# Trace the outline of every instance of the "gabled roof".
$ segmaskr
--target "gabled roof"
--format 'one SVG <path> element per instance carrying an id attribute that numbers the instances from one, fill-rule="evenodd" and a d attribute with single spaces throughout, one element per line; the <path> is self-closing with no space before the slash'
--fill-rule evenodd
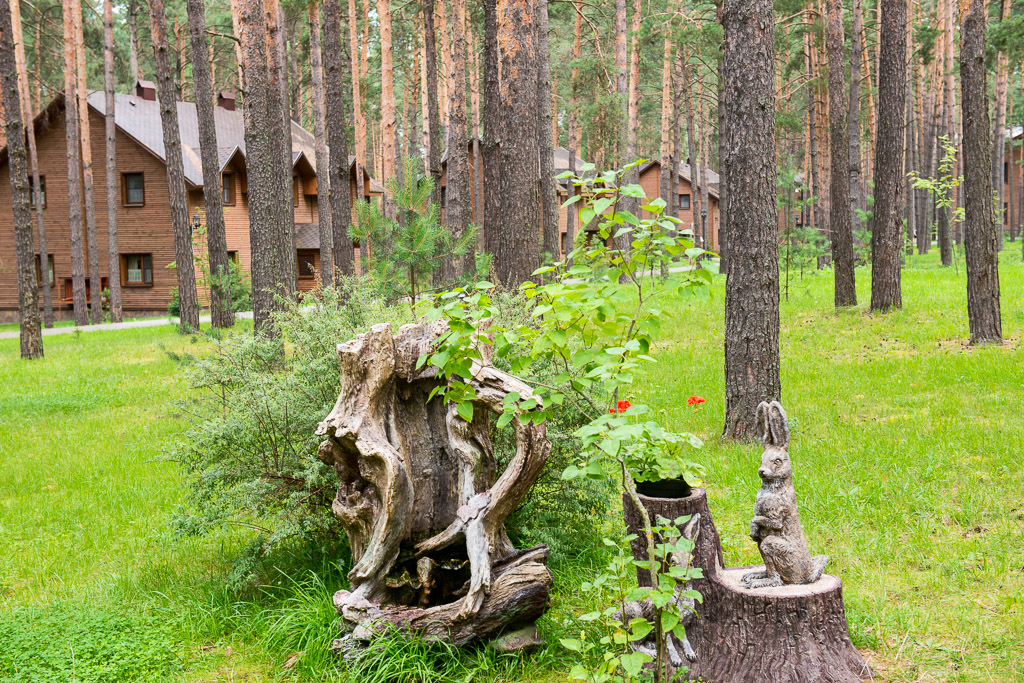
<path id="1" fill-rule="evenodd" d="M 702 176 L 701 180 L 707 183 L 710 196 L 719 200 L 719 189 L 720 177 L 718 173 L 707 167 L 702 167 Z M 678 171 L 681 177 L 692 184 L 691 168 L 690 164 L 681 162 Z M 660 168 L 660 161 L 656 160 L 651 160 L 639 167 L 638 174 L 642 174 L 655 167 Z"/>
<path id="2" fill-rule="evenodd" d="M 114 109 L 115 123 L 123 132 L 160 159 L 166 161 L 159 107 L 159 101 L 147 100 L 134 95 L 115 93 Z M 182 144 L 184 173 L 187 182 L 196 187 L 203 185 L 197 106 L 190 102 L 176 102 L 180 139 Z M 243 113 L 238 110 L 228 110 L 221 107 L 214 107 L 214 115 L 218 144 L 218 160 L 222 170 L 236 152 L 245 157 L 245 133 Z M 297 160 L 301 153 L 315 167 L 314 137 L 293 120 L 291 126 L 293 154 Z M 101 90 L 88 94 L 87 100 L 90 107 L 101 115 L 105 115 L 105 96 Z"/>

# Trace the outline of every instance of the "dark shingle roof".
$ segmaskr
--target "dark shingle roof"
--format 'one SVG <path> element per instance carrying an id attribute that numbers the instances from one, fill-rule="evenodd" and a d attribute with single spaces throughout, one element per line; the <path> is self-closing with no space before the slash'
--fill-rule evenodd
<path id="1" fill-rule="evenodd" d="M 159 158 L 165 160 L 161 121 L 158 102 L 127 94 L 115 94 L 114 112 L 116 124 L 121 130 Z M 203 182 L 199 138 L 197 108 L 193 102 L 176 102 L 179 122 L 179 133 L 183 150 L 183 163 L 186 180 L 194 186 L 201 186 Z M 214 111 L 218 145 L 218 158 L 222 169 L 236 151 L 245 156 L 244 124 L 243 113 L 238 110 L 231 111 L 217 106 Z M 300 151 L 315 166 L 314 138 L 312 134 L 293 121 L 291 125 L 293 154 L 297 160 Z M 105 112 L 104 92 L 96 91 L 88 95 L 88 104 L 102 116 Z"/>

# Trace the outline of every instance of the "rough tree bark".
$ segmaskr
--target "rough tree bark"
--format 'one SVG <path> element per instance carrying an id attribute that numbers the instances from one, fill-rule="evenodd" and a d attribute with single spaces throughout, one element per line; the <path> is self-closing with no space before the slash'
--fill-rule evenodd
<path id="1" fill-rule="evenodd" d="M 672 22 L 667 22 L 664 29 L 663 46 L 662 83 L 660 153 L 660 166 L 659 189 L 660 196 L 666 203 L 666 213 L 671 213 L 673 204 L 672 191 L 673 137 L 674 122 L 672 68 Z"/>
<path id="2" fill-rule="evenodd" d="M 911 43 L 912 37 L 910 33 L 913 23 L 913 13 L 909 12 L 907 25 L 908 29 L 907 44 L 907 76 L 905 112 L 906 122 L 904 140 L 904 164 L 903 171 L 905 200 L 904 205 L 904 220 L 905 228 L 904 249 L 907 256 L 913 255 L 916 226 L 916 197 L 910 173 L 918 170 L 915 165 L 914 144 L 915 121 L 913 103 L 913 55 Z"/>
<path id="3" fill-rule="evenodd" d="M 541 219 L 543 244 L 542 251 L 548 253 L 554 261 L 560 259 L 560 234 L 558 222 L 558 205 L 557 184 L 554 167 L 554 145 L 551 135 L 553 116 L 551 74 L 550 66 L 548 0 L 537 0 L 537 14 L 536 31 L 538 87 L 537 95 L 539 170 L 539 189 L 541 201 Z"/>
<path id="4" fill-rule="evenodd" d="M 380 129 L 382 141 L 383 180 L 387 181 L 396 177 L 397 165 L 395 144 L 396 124 L 396 115 L 394 93 L 392 27 L 390 0 L 377 0 L 377 12 L 379 24 L 381 65 L 381 92 Z M 397 206 L 389 190 L 384 196 L 384 212 L 389 218 L 397 217 Z"/>
<path id="5" fill-rule="evenodd" d="M 91 139 L 86 72 L 83 19 L 79 0 L 72 0 L 75 26 L 75 41 L 77 82 L 76 93 L 78 100 L 79 130 L 82 167 L 82 177 L 88 273 L 90 282 L 90 321 L 94 324 L 103 323 L 101 273 L 99 265 L 99 246 L 97 236 Z"/>
<path id="6" fill-rule="evenodd" d="M 497 38 L 498 33 L 497 18 L 497 0 L 483 0 L 484 20 L 484 59 L 483 140 L 481 152 L 483 164 L 484 187 L 498 188 L 501 176 L 500 153 L 500 125 L 499 60 Z M 483 236 L 484 250 L 493 255 L 497 252 L 498 226 L 501 216 L 501 194 L 492 190 L 483 195 Z M 426 40 L 431 41 L 430 33 L 426 32 Z M 426 5 L 434 0 L 424 0 Z M 430 58 L 428 53 L 427 62 Z"/>
<path id="7" fill-rule="evenodd" d="M 721 17 L 724 33 L 721 73 L 724 104 L 720 140 L 723 189 L 729 207 L 722 219 L 722 231 L 728 238 L 725 310 L 725 382 L 726 404 L 724 437 L 750 440 L 756 434 L 756 407 L 761 401 L 780 400 L 779 321 L 779 296 L 777 194 L 774 70 L 774 24 L 771 0 L 725 0 Z"/>
<path id="8" fill-rule="evenodd" d="M 277 218 L 273 235 L 277 251 L 278 282 L 281 296 L 290 296 L 297 290 L 297 267 L 294 238 L 293 175 L 291 124 L 285 62 L 284 30 L 279 0 L 263 0 L 267 30 L 266 44 L 268 69 L 268 102 L 270 139 L 276 161 L 272 171 L 275 185 Z"/>
<path id="9" fill-rule="evenodd" d="M 330 187 L 337 189 L 350 187 L 349 168 L 347 154 L 346 116 L 347 110 L 344 98 L 343 55 L 339 49 L 324 49 L 326 96 L 325 104 L 330 152 Z M 340 275 L 354 276 L 354 248 L 348 234 L 352 213 L 350 193 L 346 191 L 330 192 L 331 214 L 331 225 L 333 234 L 334 266 Z M 323 0 L 324 43 L 328 46 L 340 46 L 342 42 L 342 27 L 339 0 Z"/>
<path id="10" fill-rule="evenodd" d="M 449 64 L 451 72 L 447 74 L 449 100 L 447 130 L 447 181 L 445 203 L 445 222 L 455 239 L 461 239 L 472 222 L 472 175 L 469 165 L 466 108 L 466 79 L 465 0 L 452 0 L 451 10 L 448 16 L 451 53 Z M 474 272 L 475 250 L 469 249 L 464 257 L 449 256 L 445 259 L 439 273 L 442 282 L 450 282 L 463 274 Z"/>
<path id="11" fill-rule="evenodd" d="M 183 334 L 197 331 L 199 327 L 199 311 L 189 216 L 174 86 L 171 77 L 171 67 L 167 36 L 166 20 L 163 0 L 149 0 L 150 22 L 154 46 L 154 61 L 156 70 L 159 104 L 166 162 L 169 199 L 175 250 L 175 273 L 177 278 L 180 306 L 180 329 Z M 97 301 L 98 289 L 92 293 Z M 250 183 L 255 180 L 250 174 Z"/>
<path id="12" fill-rule="evenodd" d="M 625 155 L 619 159 L 620 166 L 636 161 L 639 156 L 639 119 L 640 33 L 642 22 L 642 0 L 634 0 L 630 31 L 631 38 L 628 71 L 628 80 L 626 102 L 626 127 L 624 136 L 620 136 L 625 140 Z M 622 194 L 618 201 L 618 209 L 639 217 L 640 199 Z M 631 250 L 631 233 L 620 232 L 615 233 L 614 239 L 615 245 L 628 261 Z M 639 181 L 639 166 L 634 166 L 623 175 L 622 182 L 636 185 Z M 625 281 L 626 277 L 623 273 L 620 277 L 620 282 Z"/>
<path id="13" fill-rule="evenodd" d="M 500 632 L 531 625 L 545 610 L 552 577 L 544 564 L 548 552 L 544 545 L 517 552 L 506 535 L 503 521 L 519 506 L 540 473 L 551 447 L 543 426 L 513 420 L 517 452 L 499 476 L 489 436 L 491 414 L 503 412 L 503 398 L 515 390 L 524 398 L 532 395 L 527 384 L 491 366 L 489 349 L 481 349 L 485 358 L 474 362 L 468 382 L 476 391 L 473 420 L 467 422 L 458 415 L 454 405 L 428 399 L 441 382 L 435 368 L 417 369 L 417 360 L 446 329 L 443 324 L 403 326 L 395 336 L 386 322 L 338 347 L 341 384 L 337 404 L 316 430 L 326 438 L 317 451 L 321 460 L 336 469 L 340 484 L 332 507 L 346 530 L 355 564 L 349 574 L 352 591 L 338 591 L 333 602 L 345 621 L 357 625 L 353 639 L 370 639 L 388 623 L 417 632 L 428 640 L 444 640 L 457 645 L 489 639 Z"/>
<path id="14" fill-rule="evenodd" d="M 846 124 L 847 109 L 844 97 L 844 42 L 841 0 L 827 0 L 827 42 L 828 48 L 831 166 L 831 200 L 830 223 L 833 267 L 835 272 L 834 301 L 836 307 L 856 306 L 855 269 L 852 226 L 852 205 L 849 197 L 851 180 L 849 130 Z"/>
<path id="15" fill-rule="evenodd" d="M 118 323 L 122 321 L 122 309 L 119 244 L 117 215 L 118 203 L 118 179 L 116 159 L 116 126 L 114 110 L 114 45 L 112 0 L 104 0 L 103 11 L 104 35 L 104 80 L 105 102 L 105 158 L 108 258 L 111 322 Z"/>
<path id="16" fill-rule="evenodd" d="M 210 276 L 211 320 L 213 327 L 230 328 L 234 323 L 230 286 L 230 262 L 227 250 L 223 203 L 222 183 L 217 150 L 217 139 L 214 112 L 214 96 L 209 61 L 200 58 L 192 60 L 192 74 L 196 100 L 200 142 L 201 159 L 204 181 L 203 193 L 206 221 Z M 187 9 L 192 55 L 207 55 L 207 46 L 205 13 L 203 0 L 187 0 Z"/>
<path id="17" fill-rule="evenodd" d="M 22 96 L 19 86 L 19 74 L 14 46 L 10 0 L 0 0 L 0 99 L 2 103 L 7 144 L 9 178 L 11 191 L 18 292 L 20 352 L 22 358 L 31 359 L 43 356 L 42 334 L 38 287 L 35 272 L 35 259 L 33 239 L 27 152 L 25 142 L 25 124 L 22 119 Z M 40 260 L 44 286 L 48 286 L 46 272 L 45 251 Z"/>
<path id="18" fill-rule="evenodd" d="M 34 110 L 30 94 L 27 63 L 25 56 L 23 34 L 19 2 L 10 2 L 15 47 L 15 57 L 17 65 L 23 119 L 25 123 L 28 151 L 29 171 L 32 179 L 30 187 L 39 188 L 41 181 L 39 168 L 34 125 L 32 113 Z M 43 325 L 48 328 L 53 328 L 52 285 L 44 271 L 42 281 Z M 43 201 L 34 201 L 37 224 L 38 245 L 40 255 L 48 254 L 44 218 Z M 38 26 L 43 22 L 37 22 L 36 69 L 40 68 L 39 42 L 41 34 Z M 41 269 L 45 269 L 44 263 L 46 256 L 41 256 Z"/>
<path id="19" fill-rule="evenodd" d="M 863 30 L 863 16 L 861 0 L 852 0 L 851 60 L 848 111 L 848 166 L 851 212 L 854 227 L 858 230 L 864 228 L 856 210 L 864 208 L 864 195 L 861 168 L 861 153 L 860 144 L 862 105 L 860 93 L 860 86 L 863 57 L 861 41 Z"/>
<path id="20" fill-rule="evenodd" d="M 69 224 L 74 318 L 76 326 L 88 325 L 87 296 L 85 282 L 85 261 L 83 235 L 81 164 L 77 88 L 77 75 L 75 27 L 74 15 L 76 6 L 72 0 L 64 0 L 63 5 L 65 131 L 68 162 L 68 218 Z"/>
<path id="21" fill-rule="evenodd" d="M 955 140 L 954 103 L 953 42 L 954 28 L 952 18 L 951 3 L 946 0 L 937 0 L 941 17 L 941 23 L 945 30 L 940 31 L 943 59 L 942 70 L 944 74 L 941 122 L 941 135 L 948 135 L 950 142 Z M 953 265 L 951 212 L 950 208 L 938 208 L 937 235 L 940 251 L 941 264 L 947 267 Z M 940 146 L 937 151 L 938 160 L 945 154 Z"/>
<path id="22" fill-rule="evenodd" d="M 881 0 L 880 54 L 878 88 L 877 134 L 875 163 L 873 228 L 872 235 L 872 285 L 871 308 L 872 312 L 884 312 L 901 308 L 902 214 L 901 196 L 904 188 L 902 173 L 902 155 L 904 140 L 906 71 L 905 64 L 906 42 L 906 0 Z"/>
<path id="23" fill-rule="evenodd" d="M 348 0 L 349 46 L 352 77 L 352 97 L 355 141 L 354 146 L 356 161 L 356 201 L 365 201 L 364 171 L 366 162 L 366 121 L 362 103 L 362 54 L 358 45 L 357 18 L 355 0 Z"/>
<path id="24" fill-rule="evenodd" d="M 333 281 L 333 244 L 332 221 L 330 201 L 330 167 L 325 108 L 325 92 L 321 42 L 320 7 L 318 0 L 311 0 L 308 9 L 310 37 L 310 50 L 313 114 L 317 179 L 317 198 L 321 269 L 320 276 L 323 286 L 330 286 Z M 353 77 L 353 92 L 354 106 L 358 107 L 358 81 Z M 362 175 L 357 169 L 357 179 Z M 356 164 L 359 170 L 358 157 Z"/>
<path id="25" fill-rule="evenodd" d="M 261 0 L 238 0 L 240 30 L 239 35 L 243 57 L 243 70 L 245 89 L 244 108 L 247 176 L 250 225 L 252 298 L 255 330 L 274 337 L 277 333 L 271 315 L 276 306 L 275 297 L 279 290 L 277 259 L 279 254 L 275 233 L 278 210 L 275 204 L 277 192 L 275 185 L 273 147 L 269 135 L 270 125 L 267 51 L 266 46 L 267 27 Z"/>
<path id="26" fill-rule="evenodd" d="M 498 186 L 501 203 L 500 213 L 495 225 L 493 271 L 499 282 L 508 287 L 515 287 L 529 278 L 540 262 L 539 235 L 537 229 L 537 216 L 540 199 L 536 180 L 538 176 L 537 67 L 535 38 L 536 34 L 537 8 L 533 0 L 497 0 L 497 41 L 500 72 L 502 76 L 497 94 L 500 108 L 500 161 L 501 175 Z"/>
<path id="27" fill-rule="evenodd" d="M 568 169 L 574 176 L 577 172 L 576 159 L 578 155 L 580 136 L 576 89 L 579 76 L 579 61 L 581 53 L 582 33 L 582 9 L 580 3 L 576 0 L 573 4 L 574 12 L 574 34 L 572 60 L 569 85 L 570 91 L 570 100 L 568 110 L 568 139 L 569 165 Z M 566 232 L 565 236 L 566 254 L 573 252 L 578 210 L 575 205 L 570 205 L 566 213 Z M 570 180 L 567 184 L 567 200 L 576 195 L 576 187 Z"/>
<path id="28" fill-rule="evenodd" d="M 811 40 L 810 27 L 804 35 L 805 62 L 808 81 L 807 86 L 807 107 L 808 135 L 810 159 L 809 172 L 809 184 L 813 201 L 811 208 L 812 227 L 817 229 L 820 233 L 824 233 L 824 201 L 818 151 L 818 131 L 816 95 L 817 91 L 817 74 L 813 57 L 814 52 Z"/>
<path id="29" fill-rule="evenodd" d="M 434 188 L 431 201 L 441 206 L 441 148 L 443 136 L 441 131 L 437 75 L 438 71 L 434 21 L 434 0 L 424 0 L 423 7 L 426 83 L 427 121 L 425 121 L 429 134 L 428 157 L 427 162 L 429 174 L 433 180 Z"/>
<path id="30" fill-rule="evenodd" d="M 127 15 L 126 19 L 129 31 L 129 61 L 130 81 L 134 81 L 142 78 L 142 73 L 139 66 L 138 49 L 137 16 L 138 9 L 137 0 L 128 0 Z"/>
<path id="31" fill-rule="evenodd" d="M 691 216 L 694 238 L 694 243 L 704 249 L 710 249 L 703 229 L 701 215 L 703 205 L 701 188 L 705 185 L 701 181 L 701 166 L 703 162 L 698 155 L 696 144 L 696 132 L 692 94 L 691 71 L 686 55 L 680 50 L 680 61 L 682 65 L 682 78 L 683 98 L 686 102 L 687 136 L 690 175 L 691 195 Z"/>
<path id="32" fill-rule="evenodd" d="M 967 275 L 968 313 L 971 344 L 998 343 L 1002 342 L 998 264 L 999 231 L 1002 227 L 996 225 L 992 203 L 991 144 L 986 85 L 985 55 L 987 6 L 984 0 L 972 0 L 970 4 L 961 6 L 961 72 L 965 206 L 965 250 Z"/>
<path id="33" fill-rule="evenodd" d="M 1002 214 L 1004 202 L 1004 167 L 1006 148 L 1006 123 L 1009 59 L 1005 52 L 999 50 L 997 54 L 995 78 L 995 99 L 993 111 L 991 156 L 992 184 L 995 197 L 996 220 L 998 245 L 1001 251 L 1004 239 L 1003 226 L 1005 218 Z M 1000 21 L 1004 21 L 1009 17 L 1012 4 L 1011 0 L 1001 0 Z"/>

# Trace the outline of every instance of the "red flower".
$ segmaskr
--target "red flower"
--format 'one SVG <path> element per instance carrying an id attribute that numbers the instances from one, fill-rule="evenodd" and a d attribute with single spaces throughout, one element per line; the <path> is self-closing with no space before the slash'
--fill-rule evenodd
<path id="1" fill-rule="evenodd" d="M 690 396 L 687 401 L 687 405 L 697 405 L 702 404 L 706 402 L 704 398 L 697 396 Z"/>
<path id="2" fill-rule="evenodd" d="M 627 400 L 618 400 L 615 408 L 610 408 L 608 413 L 624 413 L 631 407 L 631 403 Z"/>

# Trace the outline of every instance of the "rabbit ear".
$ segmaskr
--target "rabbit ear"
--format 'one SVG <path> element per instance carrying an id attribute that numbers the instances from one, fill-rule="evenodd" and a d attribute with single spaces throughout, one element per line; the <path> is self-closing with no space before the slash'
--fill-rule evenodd
<path id="1" fill-rule="evenodd" d="M 771 436 L 769 420 L 770 404 L 767 402 L 761 402 L 758 406 L 756 412 L 757 426 L 758 432 L 763 443 L 767 445 L 771 443 Z"/>
<path id="2" fill-rule="evenodd" d="M 784 449 L 788 447 L 790 436 L 790 430 L 788 424 L 788 418 L 780 402 L 772 400 L 771 404 L 762 403 L 761 405 L 766 406 L 767 419 L 769 436 L 766 442 Z"/>

